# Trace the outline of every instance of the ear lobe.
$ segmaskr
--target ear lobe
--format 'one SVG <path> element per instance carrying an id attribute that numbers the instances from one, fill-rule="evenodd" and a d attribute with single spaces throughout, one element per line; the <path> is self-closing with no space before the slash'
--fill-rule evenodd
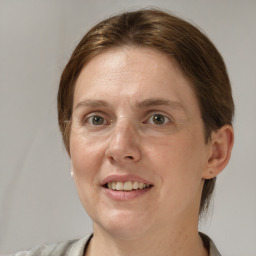
<path id="1" fill-rule="evenodd" d="M 231 125 L 225 125 L 215 132 L 212 132 L 210 144 L 210 155 L 209 155 L 207 167 L 203 174 L 203 178 L 206 179 L 211 179 L 215 177 L 225 168 L 229 161 L 231 155 L 231 151 L 233 146 L 234 140 L 234 133 L 233 129 Z"/>
<path id="2" fill-rule="evenodd" d="M 71 163 L 71 169 L 70 174 L 72 179 L 74 179 L 74 172 L 72 164 L 72 161 Z"/>

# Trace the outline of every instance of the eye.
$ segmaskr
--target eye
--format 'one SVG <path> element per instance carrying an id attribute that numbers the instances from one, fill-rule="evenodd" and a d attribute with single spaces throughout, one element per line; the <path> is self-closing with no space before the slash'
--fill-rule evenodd
<path id="1" fill-rule="evenodd" d="M 149 123 L 157 125 L 162 125 L 167 123 L 171 121 L 169 118 L 161 114 L 155 114 L 151 116 L 148 120 Z"/>
<path id="2" fill-rule="evenodd" d="M 97 115 L 94 115 L 90 117 L 86 120 L 92 125 L 96 125 L 95 126 L 107 124 L 107 123 L 106 119 L 101 116 Z"/>

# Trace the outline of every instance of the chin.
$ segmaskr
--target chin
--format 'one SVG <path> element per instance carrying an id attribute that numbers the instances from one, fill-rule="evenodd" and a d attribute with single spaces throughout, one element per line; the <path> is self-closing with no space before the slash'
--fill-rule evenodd
<path id="1" fill-rule="evenodd" d="M 119 239 L 132 240 L 141 235 L 145 232 L 147 232 L 148 223 L 147 219 L 143 214 L 141 215 L 137 212 L 125 210 L 114 210 L 112 213 L 104 216 L 104 219 L 96 220 L 94 221 L 95 230 L 99 229 L 103 230 L 110 235 L 113 236 L 117 237 Z"/>

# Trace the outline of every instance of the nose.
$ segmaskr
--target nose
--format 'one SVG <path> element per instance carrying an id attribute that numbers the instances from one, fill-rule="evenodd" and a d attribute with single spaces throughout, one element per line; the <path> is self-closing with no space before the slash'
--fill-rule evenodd
<path id="1" fill-rule="evenodd" d="M 111 162 L 115 162 L 121 164 L 136 162 L 141 159 L 141 152 L 140 147 L 138 130 L 135 125 L 131 120 L 124 118 L 123 117 L 121 121 L 116 123 L 110 136 L 108 144 L 105 155 Z"/>

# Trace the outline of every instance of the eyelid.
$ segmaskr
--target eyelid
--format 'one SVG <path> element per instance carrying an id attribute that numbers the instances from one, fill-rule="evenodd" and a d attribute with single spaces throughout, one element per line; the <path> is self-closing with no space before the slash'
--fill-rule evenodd
<path id="1" fill-rule="evenodd" d="M 167 117 L 163 115 L 162 115 L 164 118 L 165 119 L 164 122 L 159 124 L 153 122 L 155 121 L 151 120 L 155 114 L 151 116 L 147 119 L 147 122 L 153 125 L 159 126 L 163 126 L 166 125 L 172 121 Z"/>
<path id="2" fill-rule="evenodd" d="M 161 115 L 166 118 L 172 123 L 174 122 L 173 118 L 171 117 L 169 117 L 171 116 L 167 114 L 162 112 L 163 111 L 150 111 L 147 115 L 147 117 L 143 123 L 148 120 L 155 115 Z"/>
<path id="3" fill-rule="evenodd" d="M 110 117 L 109 114 L 106 113 L 102 111 L 96 111 L 98 110 L 94 111 L 84 115 L 81 120 L 81 121 L 84 125 L 88 120 L 88 119 L 93 117 L 95 116 L 99 116 L 103 118 L 107 123 L 101 124 L 104 125 L 113 123 L 113 118 Z M 146 122 L 155 115 L 161 115 L 167 119 L 169 121 L 161 125 L 166 125 L 169 123 L 174 123 L 173 117 L 172 117 L 168 114 L 163 111 L 151 110 L 146 112 L 146 117 L 142 123 L 144 123 Z M 91 122 L 90 124 L 92 124 Z"/>
<path id="4" fill-rule="evenodd" d="M 104 119 L 107 123 L 105 124 L 105 123 L 101 125 L 104 125 L 109 124 L 111 123 L 111 119 L 109 122 L 108 119 L 106 116 L 108 116 L 104 113 L 100 111 L 95 111 L 93 112 L 92 112 L 88 114 L 87 114 L 82 118 L 82 122 L 84 125 L 87 121 L 88 122 L 89 119 L 93 117 L 98 116 Z M 92 124 L 91 122 L 90 124 Z"/>
<path id="5" fill-rule="evenodd" d="M 88 120 L 91 125 L 94 125 L 93 122 L 92 122 L 94 117 L 99 117 L 103 119 L 103 123 L 101 124 L 99 124 L 99 126 L 102 125 L 106 125 L 107 124 L 107 120 L 103 117 L 98 115 L 91 115 L 93 116 L 89 116 L 86 120 Z M 90 120 L 91 118 L 92 120 Z"/>

